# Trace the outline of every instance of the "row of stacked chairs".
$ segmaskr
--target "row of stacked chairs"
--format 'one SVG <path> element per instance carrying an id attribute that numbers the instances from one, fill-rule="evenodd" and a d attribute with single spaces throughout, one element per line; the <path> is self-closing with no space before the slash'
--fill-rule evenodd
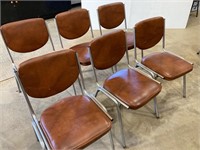
<path id="1" fill-rule="evenodd" d="M 96 98 L 99 92 L 103 93 L 116 104 L 118 120 L 120 125 L 121 142 L 123 147 L 126 147 L 125 136 L 123 131 L 123 127 L 120 106 L 130 109 L 136 110 L 142 107 L 153 99 L 154 101 L 154 108 L 156 117 L 159 118 L 156 96 L 160 93 L 162 87 L 160 82 L 155 79 L 160 78 L 167 80 L 173 80 L 183 76 L 183 97 L 186 97 L 186 74 L 192 71 L 193 64 L 165 49 L 165 19 L 161 16 L 146 19 L 136 23 L 131 31 L 127 31 L 125 12 L 124 3 L 118 2 L 100 6 L 97 10 L 98 14 L 100 31 L 101 36 L 95 38 L 92 29 L 88 10 L 81 8 L 71 10 L 57 14 L 55 18 L 56 27 L 58 32 L 60 43 L 63 50 L 56 51 L 53 42 L 44 19 L 40 18 L 35 18 L 18 21 L 5 24 L 0 29 L 9 55 L 13 64 L 13 68 L 19 91 L 22 91 L 29 108 L 32 119 L 32 125 L 37 138 L 41 145 L 45 149 L 79 149 L 84 148 L 109 132 L 112 150 L 114 147 L 111 131 L 112 123 L 112 118 L 108 113 L 106 109 Z M 63 98 L 43 111 L 39 119 L 37 119 L 28 96 L 40 99 L 56 95 L 74 85 L 77 79 L 81 90 L 81 94 Z M 32 58 L 25 61 L 16 66 L 10 50 L 21 53 L 25 53 L 35 51 L 42 47 L 50 40 L 51 41 L 53 52 L 51 53 Z M 86 89 L 82 72 L 81 65 L 85 66 L 92 65 L 97 90 L 95 94 L 90 94 Z M 81 37 L 87 33 L 90 27 L 93 39 L 91 41 L 75 45 L 66 49 L 63 43 L 63 39 L 75 39 Z M 104 79 L 103 86 L 98 80 L 99 75 L 95 70 L 104 70 L 112 67 L 113 72 L 109 77 Z M 157 45 L 161 40 L 163 41 L 161 51 L 152 53 L 144 56 L 144 51 Z M 117 65 L 124 56 L 126 54 L 127 65 L 124 69 L 118 70 Z M 101 27 L 105 29 L 113 29 L 120 25 L 123 21 L 125 25 L 125 29 L 112 30 L 104 35 Z M 140 61 L 137 57 L 137 49 L 141 50 L 142 57 Z M 134 52 L 134 60 L 129 60 L 129 52 Z M 135 61 L 135 66 L 130 66 L 130 61 Z M 150 75 L 148 75 L 141 70 L 145 70 Z M 143 68 L 140 70 L 136 68 Z"/>

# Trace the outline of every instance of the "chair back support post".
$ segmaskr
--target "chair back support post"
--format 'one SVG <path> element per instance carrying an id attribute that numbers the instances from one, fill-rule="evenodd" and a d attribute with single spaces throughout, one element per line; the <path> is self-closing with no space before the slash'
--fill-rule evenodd
<path id="1" fill-rule="evenodd" d="M 133 43 L 134 41 L 134 58 L 137 63 L 137 51 L 136 40 L 135 36 L 136 38 L 135 26 L 133 30 L 134 37 L 133 41 L 134 39 Z"/>
<path id="2" fill-rule="evenodd" d="M 57 22 L 55 17 L 54 20 L 54 21 L 58 35 L 60 43 L 62 48 L 64 48 L 63 44 L 60 33 L 58 29 L 58 27 Z"/>
<path id="3" fill-rule="evenodd" d="M 36 125 L 36 127 L 39 131 L 39 132 L 42 137 L 44 142 L 45 142 L 45 146 L 46 146 L 48 150 L 50 150 L 50 147 L 45 137 L 39 124 L 34 111 L 32 106 L 31 105 L 30 101 L 21 82 L 20 78 L 19 80 L 18 71 L 17 72 L 16 68 L 13 68 L 15 76 L 17 80 L 17 81 L 19 84 L 21 88 L 22 92 L 24 96 L 30 112 L 32 119 Z"/>
<path id="4" fill-rule="evenodd" d="M 93 39 L 94 37 L 93 28 L 92 27 L 90 15 L 89 10 L 88 12 L 90 25 L 90 29 L 92 37 Z"/>
<path id="5" fill-rule="evenodd" d="M 165 49 L 165 17 L 164 19 L 164 30 L 162 43 L 162 48 Z"/>
<path id="6" fill-rule="evenodd" d="M 20 78 L 19 80 L 18 72 L 15 67 L 14 69 L 13 67 L 14 74 L 17 80 L 17 81 L 19 84 L 21 88 L 23 94 L 28 105 L 28 106 L 32 119 L 35 120 L 33 116 L 35 115 L 35 113 L 32 107 L 29 99 L 22 84 Z"/>
<path id="7" fill-rule="evenodd" d="M 87 89 L 85 88 L 84 78 L 83 78 L 83 74 L 82 74 L 81 66 L 80 66 L 80 63 L 78 58 L 78 53 L 76 52 L 76 59 L 78 63 L 79 75 L 80 75 L 80 78 L 78 78 L 78 82 L 81 90 L 82 95 L 84 95 L 84 90 Z M 80 78 L 82 78 L 80 79 Z M 74 85 L 74 84 L 73 85 Z"/>
<path id="8" fill-rule="evenodd" d="M 97 9 L 97 14 L 99 25 L 100 35 L 102 35 L 102 29 L 100 23 L 100 19 L 99 14 Z"/>
<path id="9" fill-rule="evenodd" d="M 95 67 L 94 64 L 94 63 L 91 52 L 90 48 L 87 50 L 89 51 L 91 64 L 93 68 L 93 71 L 95 78 L 96 83 L 98 84 L 98 80 Z"/>
<path id="10" fill-rule="evenodd" d="M 128 66 L 130 65 L 129 55 L 128 51 L 128 47 L 126 43 L 126 52 L 125 50 L 127 62 Z"/>
<path id="11" fill-rule="evenodd" d="M 126 15 L 125 8 L 125 4 L 124 7 L 124 15 L 125 17 L 124 18 L 125 30 L 129 29 L 127 27 L 127 25 Z"/>
<path id="12" fill-rule="evenodd" d="M 54 47 L 52 38 L 48 27 L 46 21 L 45 23 L 49 37 L 50 41 L 53 51 L 55 51 L 55 47 Z"/>

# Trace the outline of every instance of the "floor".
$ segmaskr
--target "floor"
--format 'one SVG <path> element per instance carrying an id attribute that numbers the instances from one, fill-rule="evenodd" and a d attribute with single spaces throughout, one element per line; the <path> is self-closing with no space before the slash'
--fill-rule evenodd
<path id="1" fill-rule="evenodd" d="M 156 119 L 152 112 L 153 112 L 153 107 L 152 102 L 148 103 L 145 107 L 135 111 L 122 108 L 122 113 L 127 149 L 132 150 L 200 150 L 200 56 L 196 54 L 199 49 L 200 51 L 200 17 L 196 17 L 191 15 L 186 29 L 166 29 L 166 49 L 167 49 L 177 54 L 194 63 L 194 68 L 192 72 L 187 75 L 187 98 L 182 98 L 182 78 L 171 81 L 158 80 L 162 82 L 162 91 L 157 97 L 160 114 L 160 118 Z M 31 120 L 28 109 L 22 94 L 18 93 L 15 81 L 13 77 L 10 61 L 1 39 L 0 40 L 0 90 L 0 150 L 40 150 L 41 148 L 35 137 L 31 124 Z M 113 123 L 112 132 L 114 139 L 115 149 L 122 150 L 118 122 L 116 116 L 116 111 L 113 103 L 103 95 L 99 93 L 98 99 L 107 107 L 110 114 L 114 119 Z M 95 92 L 95 86 L 91 67 L 84 67 L 83 72 L 87 88 L 90 93 Z M 106 135 L 85 149 L 89 150 L 98 149 L 98 150 L 111 149 L 109 141 L 109 136 Z M 30 98 L 37 116 L 55 99 L 55 96 L 48 101 L 47 99 L 41 101 Z M 58 41 L 58 37 L 55 30 L 55 26 L 52 20 L 46 20 L 51 33 L 56 49 L 61 49 Z M 16 54 L 13 54 L 17 64 L 28 57 L 44 53 L 50 49 L 48 46 L 41 51 L 24 56 Z M 77 42 L 90 38 L 89 33 L 86 37 L 72 42 L 65 42 L 67 48 Z M 72 89 L 70 89 L 60 94 L 62 95 L 68 96 L 72 94 Z M 99 32 L 95 31 L 95 36 L 99 36 Z"/>

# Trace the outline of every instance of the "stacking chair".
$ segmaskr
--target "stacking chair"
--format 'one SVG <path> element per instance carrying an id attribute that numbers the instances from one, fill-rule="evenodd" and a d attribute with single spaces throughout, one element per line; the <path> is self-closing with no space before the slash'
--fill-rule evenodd
<path id="1" fill-rule="evenodd" d="M 35 51 L 44 46 L 48 41 L 50 38 L 51 45 L 53 50 L 55 50 L 52 41 L 51 37 L 49 34 L 48 29 L 44 20 L 45 19 L 39 18 L 32 18 L 34 19 L 29 19 L 13 22 L 2 25 L 0 29 L 5 44 L 11 61 L 14 66 L 15 62 L 10 52 L 10 50 L 21 53 L 26 53 L 30 52 Z M 19 86 L 17 82 L 18 89 L 20 93 L 21 92 Z"/>
<path id="2" fill-rule="evenodd" d="M 189 62 L 183 58 L 165 49 L 165 19 L 162 17 L 154 17 L 152 18 L 146 19 L 135 24 L 134 31 L 134 36 L 135 54 L 136 66 L 138 66 L 149 71 L 153 78 L 161 77 L 162 79 L 169 80 L 173 80 L 182 76 L 183 76 L 183 97 L 186 97 L 186 74 L 192 71 L 193 69 L 193 64 Z M 162 39 L 162 51 L 158 52 L 154 52 L 144 56 L 143 51 L 145 51 L 153 47 L 158 44 L 161 39 Z M 140 62 L 137 58 L 137 48 L 141 50 L 142 52 L 142 58 Z"/>
<path id="3" fill-rule="evenodd" d="M 106 29 L 113 29 L 117 27 L 124 22 L 125 30 L 127 31 L 127 24 L 126 20 L 125 7 L 123 3 L 121 2 L 116 2 L 114 3 L 106 4 L 98 7 L 97 11 L 99 22 L 99 28 L 101 36 L 102 34 L 102 27 Z M 128 50 L 134 48 L 133 41 L 133 34 L 132 32 L 126 32 L 126 37 Z"/>
<path id="4" fill-rule="evenodd" d="M 91 24 L 88 10 L 79 8 L 81 9 L 75 9 L 60 13 L 56 15 L 55 20 L 59 35 L 59 39 L 62 47 L 64 47 L 63 45 L 62 38 L 70 40 L 79 38 L 86 34 L 90 28 L 91 32 L 92 38 L 94 37 L 92 28 Z M 86 66 L 91 64 L 88 52 L 88 48 L 89 42 L 84 42 L 86 43 L 82 43 L 75 45 L 70 48 L 71 49 L 75 50 L 78 54 L 81 65 Z"/>
<path id="5" fill-rule="evenodd" d="M 36 136 L 40 143 L 43 148 L 48 150 L 53 149 L 57 150 L 72 149 L 80 149 L 84 148 L 98 139 L 107 133 L 111 130 L 111 122 L 112 118 L 108 115 L 105 108 L 94 97 L 87 93 L 84 87 L 84 84 L 76 52 L 72 50 L 61 50 L 30 59 L 25 61 L 20 64 L 18 69 L 14 67 L 15 76 L 18 81 L 20 85 L 29 109 L 32 119 L 32 125 L 36 134 Z M 42 99 L 53 96 L 57 95 L 61 92 L 65 90 L 78 80 L 80 86 L 82 94 L 80 95 L 65 97 L 57 101 L 53 104 L 45 109 L 41 114 L 38 120 L 31 104 L 31 101 L 29 100 L 30 96 L 35 98 Z M 113 142 L 111 136 L 111 145 L 113 149 L 114 147 Z M 82 80 L 78 79 L 81 78 Z"/>
<path id="6" fill-rule="evenodd" d="M 117 107 L 117 113 L 120 127 L 120 131 L 122 136 L 122 143 L 123 147 L 126 147 L 123 129 L 121 114 L 119 106 L 123 106 L 127 108 L 135 110 L 140 108 L 150 101 L 150 100 L 154 98 L 154 102 L 156 117 L 160 117 L 157 109 L 156 100 L 156 96 L 161 90 L 161 86 L 159 82 L 145 75 L 141 72 L 130 66 L 129 63 L 128 54 L 126 46 L 126 38 L 124 30 L 118 30 L 107 33 L 100 37 L 95 39 L 91 42 L 89 51 L 91 56 L 91 61 L 97 86 L 97 90 L 95 96 L 100 92 L 104 93 L 107 96 L 116 103 Z M 114 73 L 104 80 L 103 78 L 103 86 L 98 79 L 97 71 L 104 70 L 114 66 L 121 60 L 126 52 L 127 58 L 127 64 L 126 68 L 118 71 Z M 102 75 L 101 77 L 102 80 Z"/>

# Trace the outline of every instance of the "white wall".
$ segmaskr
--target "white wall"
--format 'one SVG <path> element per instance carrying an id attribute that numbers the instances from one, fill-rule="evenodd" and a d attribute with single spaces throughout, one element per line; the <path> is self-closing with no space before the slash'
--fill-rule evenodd
<path id="1" fill-rule="evenodd" d="M 156 16 L 163 16 L 166 20 L 166 28 L 184 28 L 186 27 L 192 3 L 193 0 L 83 0 L 81 2 L 82 4 L 82 8 L 85 8 L 89 10 L 91 18 L 93 29 L 98 29 L 98 25 L 97 12 L 96 10 L 98 6 L 109 3 L 116 2 L 123 2 L 125 5 L 127 22 L 128 28 L 133 28 L 134 24 L 143 19 Z"/>

